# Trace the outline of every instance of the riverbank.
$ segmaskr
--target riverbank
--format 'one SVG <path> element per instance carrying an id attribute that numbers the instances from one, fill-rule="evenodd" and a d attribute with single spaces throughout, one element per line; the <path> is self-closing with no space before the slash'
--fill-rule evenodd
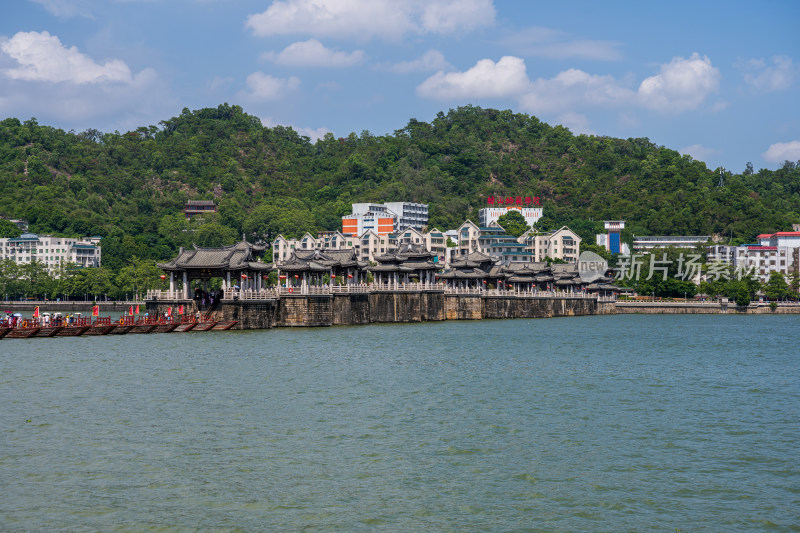
<path id="1" fill-rule="evenodd" d="M 781 302 L 773 309 L 768 302 L 752 302 L 748 307 L 737 307 L 734 302 L 718 301 L 711 302 L 677 301 L 670 302 L 660 301 L 615 301 L 615 314 L 800 314 L 800 304 L 793 302 Z"/>

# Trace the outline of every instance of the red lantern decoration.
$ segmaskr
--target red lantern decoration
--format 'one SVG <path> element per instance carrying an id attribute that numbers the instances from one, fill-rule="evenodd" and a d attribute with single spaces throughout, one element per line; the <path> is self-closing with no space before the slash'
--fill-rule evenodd
<path id="1" fill-rule="evenodd" d="M 268 279 L 268 275 L 264 275 L 261 277 L 265 280 L 267 280 Z"/>
<path id="2" fill-rule="evenodd" d="M 242 274 L 241 277 L 243 279 L 247 279 L 247 275 L 246 274 Z"/>
<path id="3" fill-rule="evenodd" d="M 332 274 L 330 275 L 331 279 L 335 279 L 336 277 L 336 275 Z"/>
<path id="4" fill-rule="evenodd" d="M 299 275 L 295 275 L 294 278 L 297 279 L 299 278 Z"/>
<path id="5" fill-rule="evenodd" d="M 348 278 L 352 279 L 353 277 L 353 275 L 352 274 L 348 274 Z"/>
<path id="6" fill-rule="evenodd" d="M 483 280 L 483 284 L 486 284 L 488 282 L 485 280 Z"/>
<path id="7" fill-rule="evenodd" d="M 281 275 L 280 274 L 279 279 L 283 280 L 287 278 L 286 277 L 285 275 Z"/>
<path id="8" fill-rule="evenodd" d="M 160 279 L 164 280 L 166 279 L 166 275 L 162 274 L 160 277 Z"/>

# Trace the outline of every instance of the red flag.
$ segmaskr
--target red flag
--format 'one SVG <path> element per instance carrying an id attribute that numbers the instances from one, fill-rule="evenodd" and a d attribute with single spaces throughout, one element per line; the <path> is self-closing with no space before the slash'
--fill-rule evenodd
<path id="1" fill-rule="evenodd" d="M 94 305 L 92 311 L 92 316 L 98 317 L 99 315 L 99 307 L 98 305 Z"/>
<path id="2" fill-rule="evenodd" d="M 138 314 L 140 313 L 140 309 L 139 304 L 137 304 L 135 313 Z"/>
<path id="3" fill-rule="evenodd" d="M 178 313 L 181 315 L 185 314 L 184 313 L 184 307 L 183 305 L 179 305 L 178 309 Z"/>
<path id="4" fill-rule="evenodd" d="M 133 316 L 134 312 L 132 304 L 129 309 L 129 316 Z"/>
<path id="5" fill-rule="evenodd" d="M 40 316 L 40 311 L 38 306 L 37 305 L 34 309 L 33 314 L 33 318 L 39 318 Z"/>
<path id="6" fill-rule="evenodd" d="M 172 315 L 172 307 L 168 307 L 166 313 L 168 317 L 171 317 Z"/>

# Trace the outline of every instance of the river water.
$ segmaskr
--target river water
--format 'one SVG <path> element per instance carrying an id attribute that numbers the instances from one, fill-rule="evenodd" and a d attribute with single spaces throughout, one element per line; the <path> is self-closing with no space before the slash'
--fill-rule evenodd
<path id="1" fill-rule="evenodd" d="M 12 531 L 800 531 L 800 353 L 797 316 L 620 316 L 615 316 L 123 336 L 0 341 L 0 531 Z"/>

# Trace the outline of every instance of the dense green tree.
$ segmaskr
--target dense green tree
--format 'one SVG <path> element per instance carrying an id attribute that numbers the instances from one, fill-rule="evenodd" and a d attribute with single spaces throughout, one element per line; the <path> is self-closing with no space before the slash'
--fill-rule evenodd
<path id="1" fill-rule="evenodd" d="M 13 238 L 21 236 L 21 230 L 13 223 L 8 220 L 4 219 L 0 219 L 0 238 Z"/>
<path id="2" fill-rule="evenodd" d="M 507 234 L 516 237 L 520 236 L 529 229 L 525 219 L 521 212 L 515 209 L 511 209 L 505 214 L 499 217 L 497 223 L 505 230 Z"/>
<path id="3" fill-rule="evenodd" d="M 769 300 L 776 301 L 785 299 L 789 294 L 789 287 L 783 274 L 779 272 L 771 272 L 768 280 L 764 285 L 764 294 Z"/>

